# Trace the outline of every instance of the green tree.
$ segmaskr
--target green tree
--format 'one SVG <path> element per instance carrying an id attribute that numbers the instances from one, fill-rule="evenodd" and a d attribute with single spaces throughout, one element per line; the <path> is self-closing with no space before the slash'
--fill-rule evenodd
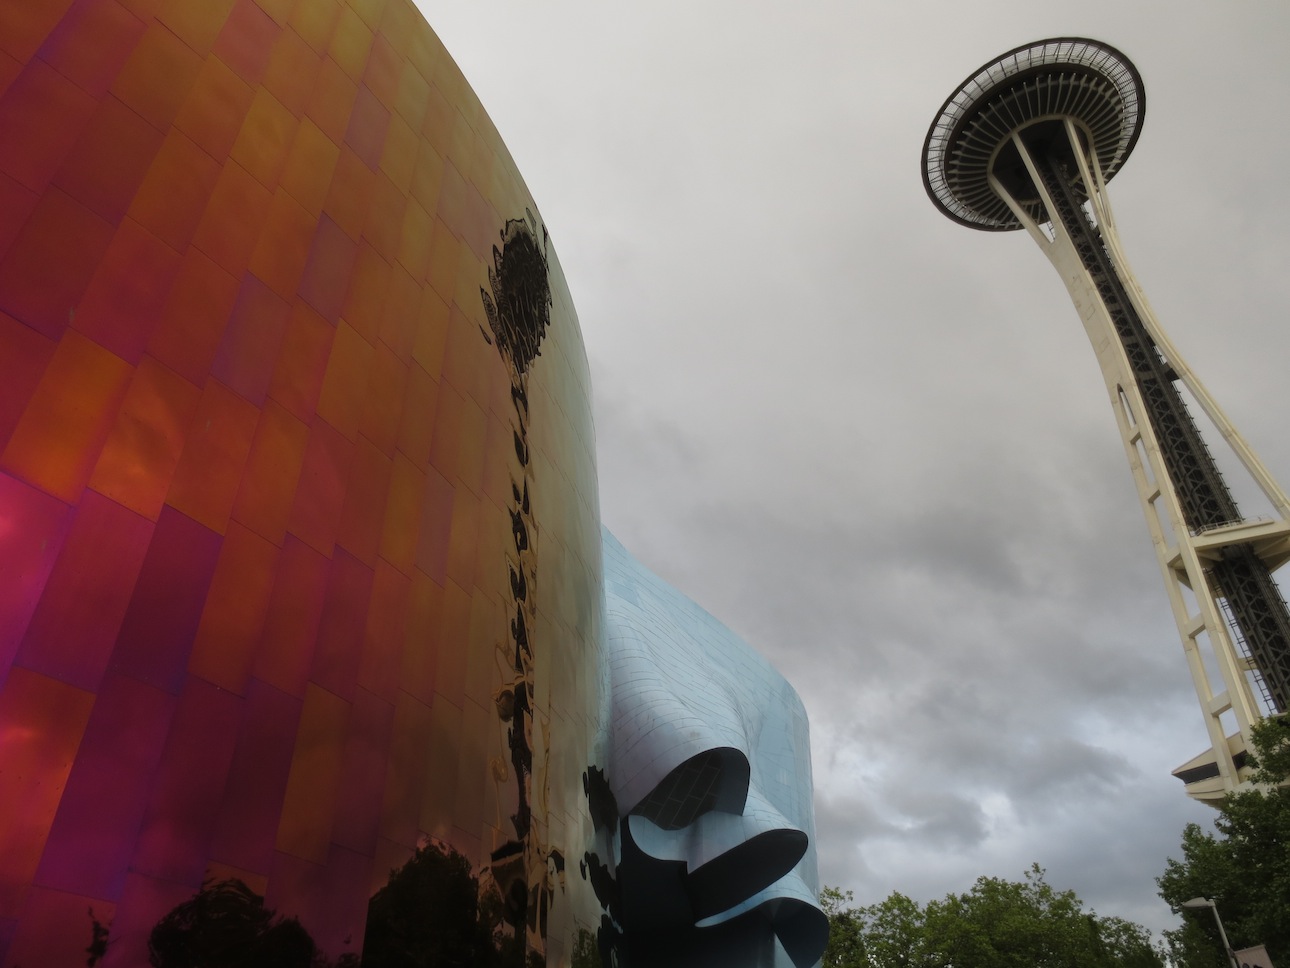
<path id="1" fill-rule="evenodd" d="M 862 935 L 863 923 L 857 911 L 846 906 L 854 900 L 852 892 L 827 886 L 820 892 L 820 904 L 829 922 L 829 939 L 822 958 L 822 968 L 867 968 L 868 963 L 865 953 Z"/>
<path id="2" fill-rule="evenodd" d="M 1085 909 L 1074 892 L 1056 890 L 1045 882 L 1043 870 L 1035 864 L 1020 882 L 982 876 L 964 894 L 952 894 L 923 906 L 896 892 L 882 902 L 858 909 L 844 908 L 840 902 L 851 898 L 831 888 L 822 902 L 831 924 L 830 946 L 824 959 L 826 968 L 1132 968 L 1164 968 L 1163 957 L 1143 927 L 1121 919 L 1101 917 Z M 859 952 L 859 958 L 847 959 L 851 952 Z"/>
<path id="3" fill-rule="evenodd" d="M 1290 780 L 1290 720 L 1275 717 L 1257 724 L 1253 734 L 1255 782 L 1271 785 L 1228 795 L 1220 807 L 1214 825 L 1217 835 L 1191 823 L 1182 831 L 1182 860 L 1168 859 L 1164 873 L 1157 880 L 1160 895 L 1183 920 L 1181 928 L 1165 933 L 1172 958 L 1182 968 L 1220 968 L 1228 963 L 1211 910 L 1183 910 L 1181 903 L 1196 896 L 1214 899 L 1233 947 L 1241 948 L 1264 943 L 1274 964 L 1290 962 L 1290 828 L 1290 788 L 1278 785 Z"/>

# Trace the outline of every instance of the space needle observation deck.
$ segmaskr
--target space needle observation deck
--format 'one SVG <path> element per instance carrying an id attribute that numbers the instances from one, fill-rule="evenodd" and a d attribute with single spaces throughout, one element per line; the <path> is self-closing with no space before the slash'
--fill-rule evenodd
<path id="1" fill-rule="evenodd" d="M 1061 275 L 1096 352 L 1150 531 L 1210 739 L 1210 748 L 1174 771 L 1193 798 L 1214 804 L 1247 779 L 1245 763 L 1251 729 L 1263 716 L 1290 711 L 1290 614 L 1271 573 L 1290 558 L 1290 500 L 1169 341 L 1124 257 L 1105 187 L 1136 146 L 1144 118 L 1145 94 L 1141 76 L 1126 56 L 1107 44 L 1083 38 L 1053 38 L 1015 48 L 974 71 L 945 102 L 925 137 L 921 174 L 931 201 L 951 220 L 982 231 L 1026 230 Z M 1271 520 L 1245 520 L 1187 405 L 1184 390 L 1204 412 L 1274 511 Z"/>

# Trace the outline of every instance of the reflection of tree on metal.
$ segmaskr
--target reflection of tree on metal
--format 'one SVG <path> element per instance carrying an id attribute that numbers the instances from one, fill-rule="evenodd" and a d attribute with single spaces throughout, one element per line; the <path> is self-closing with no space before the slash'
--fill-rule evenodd
<path id="1" fill-rule="evenodd" d="M 319 958 L 314 941 L 296 918 L 275 917 L 275 912 L 264 905 L 264 899 L 240 880 L 232 879 L 207 884 L 191 898 L 172 909 L 153 928 L 148 941 L 149 963 L 155 968 L 187 968 L 196 964 L 218 968 L 235 965 L 244 968 L 309 968 L 326 962 Z M 358 963 L 349 954 L 345 958 Z"/>
<path id="2" fill-rule="evenodd" d="M 524 375 L 539 352 L 539 345 L 550 322 L 551 293 L 549 283 L 546 250 L 548 236 L 544 226 L 540 247 L 536 238 L 537 225 L 531 212 L 526 212 L 526 219 L 509 220 L 501 234 L 503 249 L 493 248 L 494 266 L 488 270 L 491 292 L 480 290 L 492 334 L 488 342 L 494 342 L 503 358 L 513 367 L 517 375 Z"/>
<path id="3" fill-rule="evenodd" d="M 540 831 L 534 831 L 533 809 L 533 634 L 536 627 L 537 551 L 538 534 L 531 498 L 533 479 L 528 442 L 529 408 L 527 372 L 540 351 L 540 343 L 550 323 L 551 294 L 546 251 L 547 235 L 544 227 L 538 242 L 538 225 L 530 211 L 524 219 L 509 220 L 500 234 L 503 248 L 494 247 L 488 290 L 481 288 L 481 297 L 491 332 L 482 335 L 496 347 L 509 373 L 514 414 L 513 441 L 519 473 L 512 476 L 511 532 L 515 548 L 506 556 L 513 612 L 503 656 L 504 668 L 494 697 L 500 721 L 508 724 L 507 740 L 519 804 L 511 818 L 516 837 L 493 851 L 492 862 L 480 876 L 484 890 L 495 891 L 518 938 L 523 936 L 526 923 L 529 948 L 539 955 L 545 948 L 546 915 L 554 889 L 563 883 L 564 858 L 560 851 L 548 848 Z M 506 773 L 496 765 L 493 772 L 500 782 Z M 538 786 L 541 795 L 546 781 L 543 775 Z"/>

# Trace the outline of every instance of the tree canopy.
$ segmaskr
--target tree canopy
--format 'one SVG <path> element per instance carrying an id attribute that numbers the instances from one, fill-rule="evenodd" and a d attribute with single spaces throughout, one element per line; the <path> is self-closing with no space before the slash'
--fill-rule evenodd
<path id="1" fill-rule="evenodd" d="M 1044 871 L 1036 863 L 1019 882 L 982 876 L 964 894 L 951 894 L 922 906 L 898 892 L 879 903 L 859 908 L 848 907 L 853 894 L 826 887 L 820 900 L 830 921 L 830 940 L 823 959 L 824 968 L 1164 968 L 1163 953 L 1152 945 L 1149 933 L 1138 924 L 1088 911 L 1073 891 L 1053 889 L 1044 879 Z"/>
<path id="2" fill-rule="evenodd" d="M 1217 835 L 1192 823 L 1182 833 L 1182 860 L 1169 859 L 1165 871 L 1157 880 L 1160 896 L 1184 919 L 1181 928 L 1165 933 L 1171 956 L 1179 968 L 1225 968 L 1228 962 L 1211 909 L 1183 910 L 1182 902 L 1199 896 L 1214 900 L 1233 948 L 1239 949 L 1264 944 L 1274 964 L 1290 964 L 1290 788 L 1280 785 L 1290 779 L 1290 719 L 1273 717 L 1256 725 L 1253 735 L 1256 783 L 1268 785 L 1228 795 L 1214 823 Z"/>

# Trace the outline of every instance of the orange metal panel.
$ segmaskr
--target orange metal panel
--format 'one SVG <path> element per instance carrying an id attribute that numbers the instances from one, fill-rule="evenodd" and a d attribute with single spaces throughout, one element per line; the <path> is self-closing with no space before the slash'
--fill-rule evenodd
<path id="1" fill-rule="evenodd" d="M 0 266 L 0 308 L 49 336 L 58 336 L 66 327 L 113 234 L 113 226 L 56 188 L 43 195 Z"/>
<path id="2" fill-rule="evenodd" d="M 39 201 L 39 195 L 19 183 L 8 175 L 0 171 L 0 259 L 3 259 Z"/>
<path id="3" fill-rule="evenodd" d="M 338 546 L 331 564 L 325 602 L 321 616 L 309 674 L 310 683 L 352 702 L 359 691 L 356 683 L 374 576 L 373 570 Z"/>
<path id="4" fill-rule="evenodd" d="M 346 130 L 345 140 L 371 169 L 376 169 L 380 163 L 391 115 L 388 107 L 382 104 L 374 93 L 366 87 L 359 87 Z"/>
<path id="5" fill-rule="evenodd" d="M 453 503 L 446 571 L 449 581 L 467 590 L 473 589 L 476 569 L 476 556 L 478 552 L 480 499 L 468 490 L 458 487 Z"/>
<path id="6" fill-rule="evenodd" d="M 377 171 L 374 177 L 374 188 L 363 230 L 363 236 L 387 262 L 392 264 L 398 256 L 402 232 L 403 211 L 411 203 L 398 189 L 383 172 Z"/>
<path id="7" fill-rule="evenodd" d="M 375 567 L 381 537 L 392 473 L 392 460 L 360 435 L 355 446 L 336 535 L 337 545 L 347 551 L 369 568 Z"/>
<path id="8" fill-rule="evenodd" d="M 0 689 L 0 917 L 15 917 L 25 899 L 93 704 L 94 695 L 21 668 L 14 668 Z"/>
<path id="9" fill-rule="evenodd" d="M 257 4 L 271 17 L 276 24 L 282 26 L 286 24 L 295 5 L 295 0 L 256 0 Z"/>
<path id="10" fill-rule="evenodd" d="M 421 286 L 400 264 L 392 267 L 388 282 L 388 288 L 379 329 L 379 339 L 392 349 L 401 361 L 411 363 L 421 300 Z"/>
<path id="11" fill-rule="evenodd" d="M 308 427 L 271 400 L 263 409 L 234 506 L 232 518 L 275 544 L 282 545 L 300 474 L 308 438 Z"/>
<path id="12" fill-rule="evenodd" d="M 486 343 L 481 334 L 481 323 L 486 326 L 486 322 L 469 320 L 457 302 L 453 304 L 449 317 L 449 327 L 441 380 L 450 383 L 482 408 L 491 405 L 493 379 L 499 379 L 509 382 L 505 374 L 505 369 L 495 348 Z"/>
<path id="13" fill-rule="evenodd" d="M 397 442 L 398 450 L 403 454 L 417 467 L 424 470 L 429 464 L 437 411 L 439 383 L 418 364 L 409 365 L 406 390 Z"/>
<path id="14" fill-rule="evenodd" d="M 354 82 L 359 82 L 363 79 L 374 37 L 373 33 L 351 7 L 345 6 L 341 11 L 329 44 L 328 53 Z"/>
<path id="15" fill-rule="evenodd" d="M 187 433 L 182 453 L 165 502 L 218 533 L 225 533 L 253 440 L 260 411 L 217 380 L 207 380 Z"/>
<path id="16" fill-rule="evenodd" d="M 311 420 L 315 411 L 331 351 L 335 329 L 302 300 L 296 299 L 293 304 L 277 365 L 270 383 L 269 395 L 303 422 Z"/>
<path id="17" fill-rule="evenodd" d="M 419 470 L 400 452 L 393 458 L 389 492 L 387 496 L 381 537 L 380 556 L 406 576 L 410 576 L 414 569 L 421 510 L 421 491 L 426 474 Z"/>
<path id="18" fill-rule="evenodd" d="M 132 219 L 122 219 L 118 229 L 86 291 L 72 323 L 76 329 L 130 362 L 138 363 L 152 332 L 160 321 L 173 285 L 182 265 L 179 254 Z"/>
<path id="19" fill-rule="evenodd" d="M 31 399 L 31 403 L 0 458 L 0 467 L 71 504 L 75 502 L 84 488 L 117 415 L 134 371 L 125 362 L 73 331 L 63 338 Z"/>
<path id="20" fill-rule="evenodd" d="M 178 37 L 163 25 L 155 22 L 150 24 L 121 71 L 111 85 L 112 93 L 162 132 L 174 121 L 190 94 L 200 89 L 202 59 Z"/>
<path id="21" fill-rule="evenodd" d="M 193 244 L 233 275 L 240 276 L 246 269 L 267 215 L 272 194 L 239 164 L 230 161 L 225 167 L 194 235 Z"/>
<path id="22" fill-rule="evenodd" d="M 198 249 L 188 248 L 158 325 L 148 342 L 148 352 L 195 384 L 204 383 L 237 298 L 240 280 L 217 265 Z"/>
<path id="23" fill-rule="evenodd" d="M 316 218 L 322 210 L 340 154 L 340 148 L 327 138 L 312 120 L 304 117 L 299 124 L 281 176 L 280 185 L 311 215 Z"/>
<path id="24" fill-rule="evenodd" d="M 408 201 L 405 208 L 397 259 L 413 277 L 419 281 L 424 279 L 431 257 L 434 219 L 415 201 Z"/>
<path id="25" fill-rule="evenodd" d="M 298 204 L 283 188 L 279 187 L 276 192 L 261 234 L 251 257 L 249 269 L 284 299 L 290 300 L 296 292 L 308 258 L 317 219 Z"/>
<path id="26" fill-rule="evenodd" d="M 397 703 L 402 688 L 400 673 L 401 662 L 412 584 L 411 580 L 388 562 L 378 559 L 373 580 L 371 603 L 367 616 L 358 681 L 361 686 L 386 702 Z"/>
<path id="27" fill-rule="evenodd" d="M 221 164 L 225 161 L 237 137 L 253 97 L 253 89 L 217 58 L 212 57 L 202 63 L 198 74 L 175 119 L 175 126 Z"/>
<path id="28" fill-rule="evenodd" d="M 340 144 L 344 139 L 357 94 L 359 89 L 332 58 L 324 56 L 316 73 L 313 88 L 306 107 L 306 113 L 333 142 Z"/>
<path id="29" fill-rule="evenodd" d="M 378 698 L 360 687 L 356 692 L 347 731 L 342 763 L 343 782 L 340 786 L 332 833 L 332 842 L 369 859 L 375 854 L 395 711 L 393 704 Z M 367 902 L 366 885 L 360 885 L 361 909 L 366 914 Z"/>
<path id="30" fill-rule="evenodd" d="M 41 47 L 40 58 L 97 99 L 102 97 L 128 57 L 145 30 L 146 23 L 114 0 L 81 0 L 75 3 Z"/>
<path id="31" fill-rule="evenodd" d="M 461 438 L 464 430 L 463 421 L 465 414 L 465 399 L 461 391 L 445 381 L 441 381 L 439 385 L 435 426 L 430 453 L 430 462 L 448 480 L 456 484 L 459 478 L 462 443 Z"/>
<path id="32" fill-rule="evenodd" d="M 18 665 L 92 692 L 99 688 L 138 579 L 155 527 L 154 523 L 89 490 L 83 497 L 18 652 Z M 103 553 L 105 548 L 112 548 L 110 556 Z"/>
<path id="33" fill-rule="evenodd" d="M 333 551 L 348 478 L 354 454 L 354 445 L 323 419 L 315 418 L 302 465 L 300 479 L 288 523 L 288 530 L 323 555 L 330 555 Z"/>
<path id="34" fill-rule="evenodd" d="M 400 666 L 402 689 L 426 707 L 433 705 L 436 691 L 435 679 L 440 643 L 444 641 L 444 588 L 418 569 L 413 572 L 406 629 Z"/>
<path id="35" fill-rule="evenodd" d="M 388 0 L 348 0 L 349 5 L 353 8 L 368 26 L 375 30 L 381 25 Z"/>
<path id="36" fill-rule="evenodd" d="M 325 215 L 320 218 L 299 289 L 299 295 L 329 322 L 336 322 L 342 310 L 344 297 L 348 289 L 357 251 L 356 243 L 330 218 Z"/>
<path id="37" fill-rule="evenodd" d="M 0 172 L 4 172 L 33 191 L 43 191 L 53 174 L 76 141 L 98 102 L 53 68 L 38 59 L 28 64 L 0 100 L 0 128 L 6 135 L 0 139 Z"/>
<path id="38" fill-rule="evenodd" d="M 55 184 L 104 218 L 114 222 L 126 211 L 163 141 L 163 135 L 142 117 L 110 94 L 100 102 L 54 179 Z"/>
<path id="39" fill-rule="evenodd" d="M 0 312 L 0 451 L 4 447 L 25 410 L 56 348 L 56 342 Z"/>
<path id="40" fill-rule="evenodd" d="M 375 187 L 376 176 L 349 147 L 342 147 L 324 206 L 324 212 L 331 216 L 350 238 L 356 240 L 360 237 Z"/>
<path id="41" fill-rule="evenodd" d="M 428 92 L 426 108 L 422 121 L 421 133 L 426 142 L 441 156 L 446 158 L 452 145 L 453 135 L 459 115 L 457 110 L 444 95 L 432 82 Z M 422 76 L 432 81 L 428 74 L 423 71 Z"/>
<path id="42" fill-rule="evenodd" d="M 207 54 L 221 31 L 236 0 L 204 0 L 200 3 L 193 3 L 186 0 L 163 0 L 158 16 L 159 20 L 167 26 L 190 47 L 201 55 Z"/>
<path id="43" fill-rule="evenodd" d="M 212 52 L 249 84 L 258 86 L 262 81 L 269 62 L 272 48 L 280 32 L 279 24 L 254 0 L 237 0 L 213 45 Z"/>
<path id="44" fill-rule="evenodd" d="M 380 161 L 380 167 L 405 196 L 410 190 L 420 141 L 419 133 L 397 114 L 392 114 L 388 123 L 383 151 Z"/>
<path id="45" fill-rule="evenodd" d="M 258 407 L 264 403 L 286 329 L 291 306 L 255 276 L 249 273 L 245 276 L 210 372 L 230 388 Z"/>
<path id="46" fill-rule="evenodd" d="M 20 61 L 25 62 L 34 56 L 46 38 L 71 7 L 73 0 L 51 0 L 42 3 L 10 2 L 0 4 L 0 47 Z"/>
<path id="47" fill-rule="evenodd" d="M 322 57 L 308 45 L 293 28 L 288 26 L 281 30 L 272 48 L 264 77 L 264 86 L 297 117 L 302 116 L 313 93 L 316 77 L 321 67 Z"/>
<path id="48" fill-rule="evenodd" d="M 172 129 L 161 146 L 131 203 L 128 214 L 177 251 L 182 252 L 187 246 L 199 222 L 220 175 L 220 165 L 183 133 Z"/>
<path id="49" fill-rule="evenodd" d="M 400 422 L 400 410 L 405 398 L 404 390 L 408 374 L 408 365 L 400 361 L 394 351 L 383 343 L 378 343 L 374 350 L 366 392 L 362 400 L 359 431 L 388 457 L 394 454 Z"/>
<path id="50" fill-rule="evenodd" d="M 253 677 L 293 697 L 303 697 L 325 602 L 331 559 L 320 554 L 292 536 L 287 536 L 277 563 L 274 585 L 259 642 L 254 652 Z"/>
<path id="51" fill-rule="evenodd" d="M 89 483 L 97 491 L 151 520 L 157 520 L 183 447 L 184 435 L 200 395 L 196 386 L 146 356 L 137 369 Z"/>
<path id="52" fill-rule="evenodd" d="M 441 219 L 436 218 L 433 226 L 430 258 L 426 280 L 446 305 L 454 298 L 462 247 L 448 226 Z M 437 367 L 430 372 L 438 372 Z"/>
<path id="53" fill-rule="evenodd" d="M 401 115 L 406 122 L 416 131 L 421 132 L 430 96 L 430 85 L 410 61 L 402 61 L 399 73 L 397 96 L 392 102 L 382 95 L 382 99 Z M 385 34 L 379 40 L 385 40 Z"/>
<path id="54" fill-rule="evenodd" d="M 472 599 L 470 594 L 453 581 L 446 581 L 444 588 L 444 607 L 440 641 L 446 646 L 437 650 L 435 695 L 444 697 L 452 704 L 460 707 L 465 697 L 464 692 L 465 676 L 469 650 L 460 646 L 470 641 Z"/>
<path id="55" fill-rule="evenodd" d="M 239 163 L 266 188 L 271 191 L 275 189 L 295 133 L 297 122 L 293 114 L 264 88 L 257 88 L 254 93 L 250 107 L 245 116 L 237 138 L 230 152 L 230 157 Z"/>
<path id="56" fill-rule="evenodd" d="M 351 326 L 369 343 L 375 343 L 378 338 L 379 324 L 389 287 L 390 266 L 367 242 L 360 242 L 352 276 L 342 312 L 345 321 Z"/>
<path id="57" fill-rule="evenodd" d="M 391 108 L 395 107 L 399 91 L 401 71 L 404 61 L 386 35 L 378 33 L 374 39 L 363 76 L 362 83 L 370 89 L 382 103 Z"/>
<path id="58" fill-rule="evenodd" d="M 357 435 L 362 399 L 367 389 L 374 351 L 373 347 L 345 322 L 341 321 L 336 330 L 336 335 L 318 403 L 318 416 L 329 421 L 347 438 L 352 440 Z"/>
<path id="59" fill-rule="evenodd" d="M 401 56 L 406 56 L 416 36 L 424 32 L 419 29 L 419 22 L 422 18 L 410 0 L 393 0 L 384 4 L 380 17 L 379 26 L 382 33 L 389 38 Z"/>
<path id="60" fill-rule="evenodd" d="M 233 522 L 226 533 L 189 659 L 189 672 L 233 693 L 245 695 L 256 649 L 265 623 L 278 566 L 280 548 Z"/>
<path id="61" fill-rule="evenodd" d="M 206 857 L 237 740 L 237 732 L 245 705 L 235 694 L 200 679 L 186 679 L 150 790 L 130 865 L 131 874 L 146 875 L 146 882 L 181 884 L 188 888 L 173 899 L 166 891 L 159 905 L 129 896 L 131 883 L 127 882 L 120 909 L 137 917 L 138 931 L 146 951 L 148 928 L 199 888 L 206 870 Z"/>
<path id="62" fill-rule="evenodd" d="M 417 537 L 416 567 L 437 583 L 442 584 L 446 582 L 446 567 L 452 519 L 452 507 L 456 492 L 453 484 L 433 467 L 429 467 L 425 474 L 425 479 L 421 494 L 422 505 L 420 526 Z"/>
<path id="63" fill-rule="evenodd" d="M 423 289 L 419 318 L 419 323 L 413 348 L 413 358 L 438 382 L 442 373 L 450 313 L 447 302 L 429 286 Z"/>
<path id="64" fill-rule="evenodd" d="M 276 842 L 278 849 L 300 858 L 322 864 L 327 860 L 338 788 L 341 778 L 342 753 L 351 704 L 311 683 L 306 690 Z"/>
<path id="65" fill-rule="evenodd" d="M 500 509 L 509 507 L 512 501 L 511 492 L 512 466 L 515 461 L 513 439 L 513 424 L 509 416 L 500 416 L 491 409 L 487 414 L 488 427 L 484 453 L 483 475 L 481 492 L 494 506 Z"/>
<path id="66" fill-rule="evenodd" d="M 326 52 L 343 6 L 338 0 L 316 0 L 309 3 L 297 3 L 289 22 L 291 26 L 319 54 Z"/>
<path id="67" fill-rule="evenodd" d="M 482 491 L 484 456 L 487 433 L 487 418 L 485 412 L 473 398 L 467 396 L 463 401 L 460 416 L 462 422 L 459 438 L 459 449 L 456 464 L 459 480 L 468 487 L 474 495 L 479 495 Z"/>
<path id="68" fill-rule="evenodd" d="M 426 80 L 436 84 L 439 63 L 446 55 L 446 51 L 436 37 L 431 36 L 422 31 L 410 30 L 406 35 L 406 54 Z M 411 13 L 404 11 L 402 16 L 410 20 L 415 16 L 415 7 Z M 398 6 L 392 3 L 391 7 Z"/>

